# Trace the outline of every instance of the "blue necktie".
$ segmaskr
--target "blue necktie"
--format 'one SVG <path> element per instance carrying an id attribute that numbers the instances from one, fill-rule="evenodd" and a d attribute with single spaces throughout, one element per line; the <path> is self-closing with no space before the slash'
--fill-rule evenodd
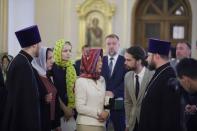
<path id="1" fill-rule="evenodd" d="M 139 82 L 139 76 L 137 75 L 135 75 L 136 80 L 135 91 L 135 95 L 137 99 L 139 92 L 139 85 L 140 87 Z"/>
<path id="2" fill-rule="evenodd" d="M 115 58 L 111 57 L 110 59 L 109 66 L 109 76 L 113 75 L 112 74 L 113 63 L 113 59 Z"/>

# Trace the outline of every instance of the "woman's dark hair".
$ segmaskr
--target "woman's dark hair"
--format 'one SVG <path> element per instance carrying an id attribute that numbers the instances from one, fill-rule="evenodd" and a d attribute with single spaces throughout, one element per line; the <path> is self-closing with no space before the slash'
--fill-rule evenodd
<path id="1" fill-rule="evenodd" d="M 51 76 L 53 76 L 53 74 L 52 70 L 47 70 L 46 74 L 49 79 Z M 46 60 L 47 62 L 48 52 L 51 52 L 49 51 L 53 52 L 53 49 L 51 48 L 47 48 L 46 53 Z"/>
<path id="2" fill-rule="evenodd" d="M 11 61 L 8 56 L 9 55 L 3 55 L 1 60 L 2 60 L 3 63 L 3 59 L 7 59 L 10 64 L 10 60 Z"/>
<path id="3" fill-rule="evenodd" d="M 133 58 L 137 60 L 141 60 L 142 61 L 142 65 L 145 66 L 147 65 L 147 62 L 145 61 L 146 57 L 146 53 L 144 49 L 138 46 L 133 46 L 127 49 L 126 50 L 127 53 L 131 55 L 132 55 Z"/>
<path id="4" fill-rule="evenodd" d="M 47 48 L 46 53 L 46 59 L 47 61 L 48 53 L 49 51 L 53 52 L 53 49 L 51 48 Z"/>

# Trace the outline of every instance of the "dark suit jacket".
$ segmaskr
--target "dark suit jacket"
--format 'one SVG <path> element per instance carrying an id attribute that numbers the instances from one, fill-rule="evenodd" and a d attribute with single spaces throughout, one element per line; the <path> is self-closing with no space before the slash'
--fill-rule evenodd
<path id="1" fill-rule="evenodd" d="M 7 92 L 4 84 L 4 80 L 1 68 L 0 66 L 0 116 L 3 116 L 3 112 L 5 105 Z M 0 124 L 1 126 L 2 117 L 0 117 Z"/>
<path id="2" fill-rule="evenodd" d="M 4 80 L 1 67 L 0 68 L 0 87 L 4 87 Z"/>
<path id="3" fill-rule="evenodd" d="M 78 77 L 80 75 L 80 71 L 81 59 L 80 59 L 76 61 L 75 64 L 75 69 Z"/>
<path id="4" fill-rule="evenodd" d="M 111 78 L 109 74 L 108 57 L 106 56 L 104 56 L 103 61 L 102 71 L 101 73 L 102 75 L 105 79 L 106 85 L 106 89 L 107 91 L 111 91 L 113 92 L 115 97 L 120 97 L 124 98 L 124 77 L 127 70 L 126 69 L 124 66 L 124 57 L 119 55 L 116 62 Z"/>
<path id="5" fill-rule="evenodd" d="M 53 81 L 55 86 L 57 90 L 57 92 L 64 104 L 67 105 L 68 101 L 67 95 L 66 84 L 66 79 L 65 81 L 66 73 L 66 69 L 62 69 L 64 68 L 58 66 L 55 64 L 54 63 L 52 70 Z"/>
<path id="6" fill-rule="evenodd" d="M 139 131 L 180 131 L 180 93 L 171 82 L 172 79 L 175 79 L 175 73 L 173 69 L 170 65 L 169 63 L 166 64 L 158 68 L 153 76 L 153 77 L 147 87 L 147 92 L 146 90 L 145 96 L 142 102 L 140 118 L 139 127 Z"/>

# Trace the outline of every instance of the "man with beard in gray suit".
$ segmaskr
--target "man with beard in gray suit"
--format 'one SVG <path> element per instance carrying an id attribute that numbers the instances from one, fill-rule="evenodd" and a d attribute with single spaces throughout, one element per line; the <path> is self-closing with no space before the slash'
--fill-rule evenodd
<path id="1" fill-rule="evenodd" d="M 148 84 L 151 79 L 154 72 L 153 71 L 149 71 L 145 66 L 146 65 L 145 58 L 146 57 L 145 52 L 142 48 L 137 46 L 134 46 L 127 49 L 124 55 L 125 61 L 125 65 L 130 71 L 126 73 L 124 83 L 125 81 L 125 88 L 124 92 L 125 98 L 124 102 L 125 106 L 126 120 L 126 127 L 125 131 L 137 131 L 140 115 L 141 103 L 144 96 L 145 91 Z"/>

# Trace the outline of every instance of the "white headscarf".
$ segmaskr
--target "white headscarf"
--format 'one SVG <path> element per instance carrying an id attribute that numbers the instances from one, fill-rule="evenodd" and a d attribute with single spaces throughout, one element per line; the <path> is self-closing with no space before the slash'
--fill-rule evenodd
<path id="1" fill-rule="evenodd" d="M 46 56 L 47 48 L 45 47 L 40 47 L 39 52 L 39 56 L 34 58 L 32 62 L 32 66 L 37 70 L 40 75 L 45 76 L 46 76 L 47 67 L 46 64 Z"/>

